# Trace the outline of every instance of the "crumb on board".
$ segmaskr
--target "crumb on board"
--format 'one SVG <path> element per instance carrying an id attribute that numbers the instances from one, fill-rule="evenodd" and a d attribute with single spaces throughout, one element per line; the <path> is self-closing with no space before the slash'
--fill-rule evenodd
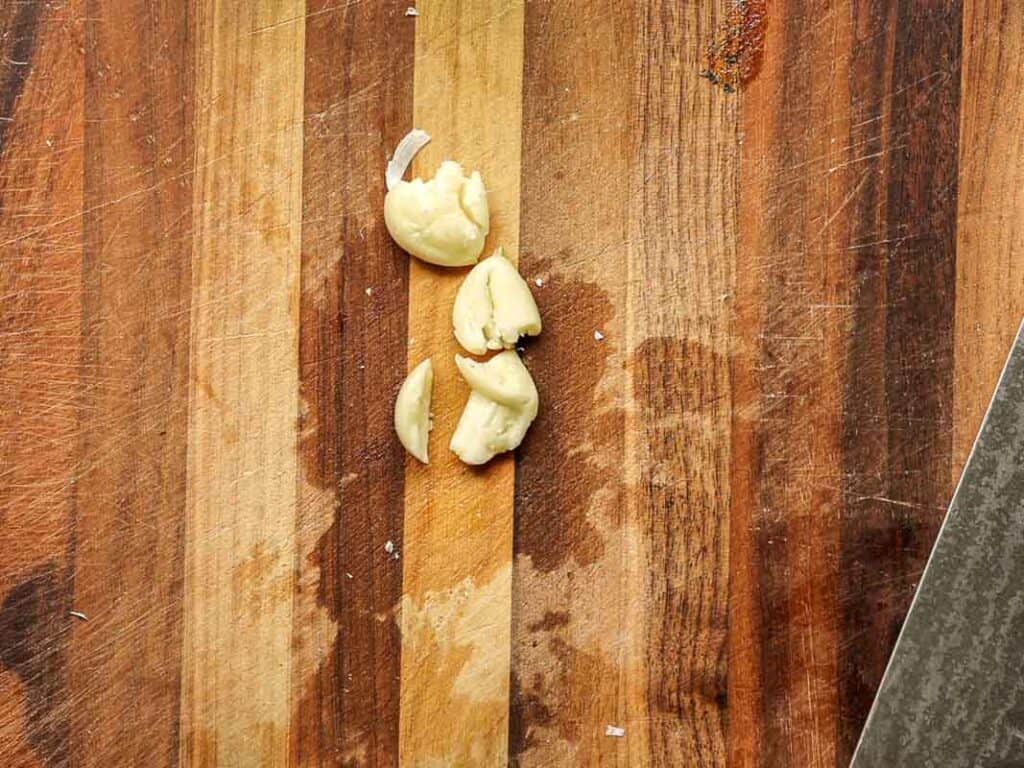
<path id="1" fill-rule="evenodd" d="M 373 292 L 373 288 L 372 287 L 368 287 L 364 290 L 367 297 L 372 296 Z"/>
<path id="2" fill-rule="evenodd" d="M 625 736 L 625 729 L 621 727 L 610 724 L 606 726 L 605 735 L 609 737 L 620 738 Z"/>
<path id="3" fill-rule="evenodd" d="M 537 287 L 543 287 L 544 283 L 544 282 L 543 278 L 539 277 L 538 277 L 534 279 L 534 282 Z"/>
<path id="4" fill-rule="evenodd" d="M 83 612 L 75 610 L 70 610 L 69 614 L 74 617 L 84 621 L 88 621 L 87 615 Z"/>
<path id="5" fill-rule="evenodd" d="M 408 17 L 415 17 L 419 16 L 419 12 L 414 6 L 409 6 L 406 10 L 404 15 Z"/>
<path id="6" fill-rule="evenodd" d="M 345 572 L 345 576 L 349 579 L 353 579 L 354 578 L 353 574 L 349 572 Z"/>
<path id="7" fill-rule="evenodd" d="M 391 556 L 395 560 L 399 559 L 399 554 L 396 546 L 392 540 L 388 540 L 384 545 L 384 551 Z"/>
<path id="8" fill-rule="evenodd" d="M 599 330 L 595 330 L 593 336 L 595 340 L 596 341 L 600 341 L 604 340 L 605 337 L 603 333 Z"/>

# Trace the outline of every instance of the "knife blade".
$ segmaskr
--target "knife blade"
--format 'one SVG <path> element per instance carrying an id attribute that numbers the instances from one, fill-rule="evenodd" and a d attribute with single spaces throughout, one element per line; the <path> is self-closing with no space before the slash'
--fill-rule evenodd
<path id="1" fill-rule="evenodd" d="M 1021 325 L 923 574 L 851 762 L 851 768 L 995 766 L 1024 766 L 1024 324 Z"/>

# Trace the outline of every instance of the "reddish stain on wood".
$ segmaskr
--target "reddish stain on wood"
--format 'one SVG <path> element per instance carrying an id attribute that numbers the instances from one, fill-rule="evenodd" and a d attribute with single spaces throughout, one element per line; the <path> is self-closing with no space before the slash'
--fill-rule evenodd
<path id="1" fill-rule="evenodd" d="M 729 11 L 718 36 L 708 47 L 705 68 L 701 74 L 729 94 L 752 82 L 760 71 L 763 61 L 768 13 L 768 0 L 736 0 Z"/>
<path id="2" fill-rule="evenodd" d="M 84 22 L 85 90 L 83 253 L 82 352 L 75 518 L 75 605 L 91 617 L 75 627 L 70 648 L 69 679 L 72 700 L 94 704 L 73 708 L 71 736 L 75 751 L 110 764 L 148 764 L 177 760 L 182 640 L 186 446 L 188 426 L 192 224 L 192 41 L 188 10 L 155 0 L 133 0 L 111 15 L 90 2 Z"/>

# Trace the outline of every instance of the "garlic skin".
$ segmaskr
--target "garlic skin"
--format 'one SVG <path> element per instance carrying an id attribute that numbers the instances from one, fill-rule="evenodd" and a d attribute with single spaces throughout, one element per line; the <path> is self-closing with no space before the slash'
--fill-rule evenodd
<path id="1" fill-rule="evenodd" d="M 417 178 L 410 181 L 398 180 L 386 194 L 384 209 L 386 226 L 393 239 L 408 253 L 426 262 L 442 266 L 455 267 L 475 264 L 482 252 L 489 227 L 489 210 L 486 193 L 480 174 L 474 171 L 468 178 L 457 161 L 443 161 L 432 179 L 426 181 Z"/>
<path id="2" fill-rule="evenodd" d="M 537 415 L 539 404 L 539 396 L 528 370 L 514 351 L 505 351 L 483 363 L 456 355 L 455 362 L 460 372 L 472 389 L 450 443 L 450 449 L 466 464 L 483 465 L 497 454 L 517 448 Z"/>
<path id="3" fill-rule="evenodd" d="M 432 394 L 433 378 L 432 362 L 428 357 L 413 369 L 402 384 L 395 402 L 394 415 L 394 426 L 400 441 L 407 451 L 424 464 L 428 464 L 428 438 L 431 427 L 430 418 L 430 406 Z"/>
<path id="4" fill-rule="evenodd" d="M 385 181 L 387 190 L 391 190 L 402 178 L 417 153 L 427 144 L 431 141 L 430 135 L 423 130 L 414 128 L 407 133 L 398 144 L 392 157 L 388 162 L 385 169 Z"/>
<path id="5" fill-rule="evenodd" d="M 503 249 L 499 248 L 488 258 L 477 264 L 468 274 L 458 289 L 453 307 L 452 319 L 455 336 L 462 347 L 472 353 L 481 355 L 491 350 L 512 348 L 521 336 L 538 335 L 542 329 L 542 323 L 536 303 L 528 285 L 511 262 L 504 257 Z"/>

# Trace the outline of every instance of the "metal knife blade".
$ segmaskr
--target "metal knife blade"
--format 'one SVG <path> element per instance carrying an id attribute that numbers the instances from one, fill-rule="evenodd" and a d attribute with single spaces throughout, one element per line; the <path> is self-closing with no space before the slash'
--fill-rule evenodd
<path id="1" fill-rule="evenodd" d="M 1022 324 L 955 492 L 851 762 L 851 768 L 995 766 L 1024 766 L 1024 328 Z"/>

